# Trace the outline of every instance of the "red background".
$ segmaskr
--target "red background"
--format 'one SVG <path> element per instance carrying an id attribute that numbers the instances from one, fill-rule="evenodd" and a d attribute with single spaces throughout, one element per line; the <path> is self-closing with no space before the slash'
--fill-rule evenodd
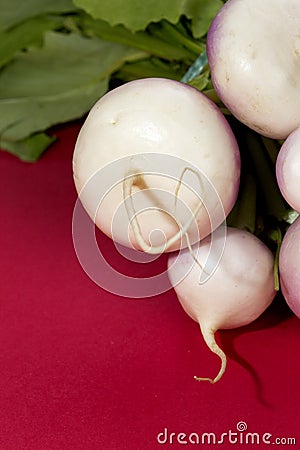
<path id="1" fill-rule="evenodd" d="M 93 283 L 80 266 L 73 247 L 71 230 L 76 194 L 72 179 L 71 160 L 79 125 L 72 124 L 57 131 L 58 140 L 36 164 L 24 163 L 7 153 L 0 152 L 1 208 L 0 233 L 1 312 L 0 339 L 0 450 L 96 450 L 100 449 L 123 450 L 150 450 L 158 448 L 201 448 L 191 444 L 158 444 L 157 435 L 167 427 L 169 433 L 213 432 L 218 435 L 229 430 L 235 431 L 238 421 L 246 421 L 249 432 L 270 433 L 273 440 L 277 437 L 295 437 L 300 447 L 299 423 L 300 379 L 299 347 L 300 343 L 300 322 L 289 310 L 282 299 L 278 297 L 267 311 L 253 324 L 236 330 L 219 332 L 217 338 L 228 356 L 227 370 L 220 382 L 214 385 L 196 382 L 193 375 L 214 376 L 219 368 L 219 360 L 205 347 L 196 324 L 182 310 L 172 290 L 152 298 L 135 300 L 112 295 Z M 114 266 L 125 271 L 133 268 L 117 254 L 109 239 L 98 233 L 99 245 L 110 253 Z M 165 269 L 167 259 L 163 256 L 150 268 L 136 264 L 135 269 L 147 275 L 149 271 Z M 220 448 L 241 448 L 226 442 Z M 262 444 L 251 447 L 266 447 Z"/>

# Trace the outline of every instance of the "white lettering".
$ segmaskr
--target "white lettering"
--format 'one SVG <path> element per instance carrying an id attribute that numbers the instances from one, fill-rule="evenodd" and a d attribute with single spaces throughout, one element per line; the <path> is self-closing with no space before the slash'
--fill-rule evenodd
<path id="1" fill-rule="evenodd" d="M 192 444 L 200 444 L 200 439 L 198 434 L 196 433 L 191 433 L 189 436 L 189 442 Z"/>
<path id="2" fill-rule="evenodd" d="M 171 433 L 170 434 L 170 441 L 169 439 L 170 444 L 173 444 L 173 437 L 177 436 L 175 435 L 177 434 L 173 432 Z"/>
<path id="3" fill-rule="evenodd" d="M 237 437 L 237 433 L 236 432 L 232 432 L 232 430 L 229 430 L 229 442 L 232 444 L 236 444 L 238 441 Z M 232 436 L 235 436 L 234 440 L 233 438 L 232 440 Z"/>
<path id="4" fill-rule="evenodd" d="M 225 433 L 222 433 L 222 434 L 219 441 L 218 440 L 218 444 L 220 444 L 224 443 L 224 437 L 225 437 L 229 434 Z"/>
<path id="5" fill-rule="evenodd" d="M 216 437 L 214 433 L 203 433 L 202 436 L 202 444 L 206 443 L 205 442 L 205 438 L 207 437 L 207 443 L 209 444 L 211 443 L 211 439 L 212 439 L 212 443 L 215 444 L 216 442 Z"/>
<path id="6" fill-rule="evenodd" d="M 159 433 L 157 436 L 157 440 L 159 444 L 166 444 L 167 442 L 167 436 L 168 432 L 166 427 L 163 432 Z M 163 441 L 161 437 L 165 438 L 163 439 Z"/>
<path id="7" fill-rule="evenodd" d="M 180 433 L 177 435 L 177 439 L 178 443 L 182 444 L 186 444 L 188 443 L 187 440 L 182 440 L 186 438 L 186 434 L 184 433 Z"/>
<path id="8" fill-rule="evenodd" d="M 262 437 L 263 443 L 267 444 L 271 444 L 270 439 L 272 436 L 272 434 L 268 433 L 264 433 Z"/>
<path id="9" fill-rule="evenodd" d="M 259 444 L 259 434 L 257 433 L 247 433 L 246 436 L 246 444 L 248 444 L 249 442 L 249 438 L 251 438 L 251 442 L 250 443 L 255 444 L 253 443 Z"/>

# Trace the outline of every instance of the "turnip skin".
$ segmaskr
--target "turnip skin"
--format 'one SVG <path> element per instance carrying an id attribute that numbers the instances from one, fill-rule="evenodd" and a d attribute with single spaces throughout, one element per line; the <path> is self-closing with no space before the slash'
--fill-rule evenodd
<path id="1" fill-rule="evenodd" d="M 265 244 L 249 232 L 230 227 L 227 230 L 226 241 L 223 254 L 215 271 L 204 283 L 199 284 L 199 280 L 202 270 L 194 261 L 188 250 L 183 250 L 180 255 L 170 254 L 168 261 L 168 275 L 177 295 L 178 299 L 186 313 L 194 320 L 199 323 L 202 334 L 209 348 L 221 358 L 222 364 L 219 374 L 214 379 L 206 378 L 196 378 L 207 380 L 214 383 L 219 380 L 225 371 L 226 363 L 226 356 L 216 343 L 213 335 L 217 330 L 236 328 L 250 323 L 260 316 L 271 303 L 276 294 L 273 275 L 274 261 L 273 254 Z M 211 236 L 207 236 L 200 244 L 197 254 L 198 261 L 205 271 L 205 262 L 210 250 Z"/>
<path id="2" fill-rule="evenodd" d="M 290 206 L 298 212 L 300 212 L 300 127 L 299 127 L 291 133 L 283 144 L 279 152 L 276 162 L 276 174 L 278 185 L 283 196 Z"/>
<path id="3" fill-rule="evenodd" d="M 160 188 L 174 196 L 183 167 L 173 175 L 178 179 L 164 179 L 160 176 L 161 166 L 156 167 L 158 175 L 145 175 L 147 168 L 147 155 L 153 153 L 171 155 L 182 159 L 186 166 L 192 165 L 202 171 L 214 186 L 225 213 L 216 225 L 220 224 L 233 207 L 238 193 L 240 170 L 240 158 L 238 146 L 232 131 L 226 120 L 215 104 L 197 90 L 174 80 L 152 78 L 133 81 L 110 91 L 96 103 L 90 112 L 79 134 L 74 151 L 73 162 L 74 181 L 79 195 L 92 176 L 103 167 L 123 157 L 132 156 L 133 165 L 124 167 L 124 178 L 133 170 L 141 171 L 145 184 L 151 188 Z M 142 249 L 135 235 L 130 229 L 128 237 L 128 218 L 125 212 L 117 231 L 112 235 L 111 225 L 116 211 L 124 201 L 122 182 L 111 190 L 103 201 L 95 218 L 96 225 L 106 234 L 122 245 Z M 153 229 L 161 229 L 169 240 L 178 230 L 177 225 L 161 211 L 153 210 L 138 215 L 145 242 Z M 196 218 L 201 238 L 212 232 L 210 220 L 203 207 Z M 199 202 L 199 198 L 190 192 L 185 191 L 183 186 L 178 196 L 194 212 Z M 89 198 L 84 198 L 83 204 L 90 214 L 93 210 Z M 178 241 L 167 250 L 179 249 L 183 242 Z M 166 211 L 176 217 L 168 204 L 164 205 Z M 191 241 L 199 240 L 199 232 L 196 236 L 191 236 Z M 135 190 L 141 190 L 140 186 L 135 186 Z M 138 157 L 138 164 L 134 162 Z"/>
<path id="4" fill-rule="evenodd" d="M 280 285 L 282 293 L 288 305 L 295 315 L 300 318 L 300 217 L 298 217 L 292 225 L 288 229 L 283 239 L 280 250 L 279 257 L 279 263 Z"/>
<path id="5" fill-rule="evenodd" d="M 207 37 L 207 52 L 214 86 L 220 98 L 232 113 L 242 122 L 262 135 L 278 139 L 285 139 L 300 123 L 300 2 L 296 0 L 228 0 L 213 20 Z"/>

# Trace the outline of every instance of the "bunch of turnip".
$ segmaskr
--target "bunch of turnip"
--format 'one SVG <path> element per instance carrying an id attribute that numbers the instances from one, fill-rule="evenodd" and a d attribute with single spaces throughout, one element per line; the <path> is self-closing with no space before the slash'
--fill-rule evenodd
<path id="1" fill-rule="evenodd" d="M 276 175 L 279 188 L 284 199 L 294 211 L 293 218 L 297 217 L 300 210 L 300 7 L 299 0 L 266 0 L 262 2 L 258 0 L 228 0 L 212 22 L 207 39 L 207 52 L 213 83 L 218 95 L 234 116 L 250 128 L 267 137 L 284 140 L 278 155 L 273 153 L 276 163 Z M 300 276 L 295 262 L 300 252 L 300 239 L 296 224 L 290 228 L 283 228 L 283 233 L 288 230 L 283 239 L 282 248 L 279 254 L 279 264 L 282 292 L 288 303 L 296 314 L 300 317 L 300 292 L 297 286 L 297 280 Z"/>
<path id="2" fill-rule="evenodd" d="M 248 149 L 257 168 L 265 178 L 262 183 L 265 187 L 269 181 L 266 191 L 266 196 L 274 194 L 278 188 L 289 206 L 295 210 L 294 219 L 300 211 L 300 3 L 296 0 L 267 0 L 263 2 L 256 0 L 228 0 L 215 18 L 209 30 L 207 41 L 207 53 L 214 87 L 219 97 L 229 110 L 239 121 L 266 138 L 286 139 L 277 155 L 274 144 L 268 157 L 276 163 L 277 188 L 262 156 L 253 150 L 255 139 L 248 142 Z M 246 250 L 247 235 L 244 234 L 245 246 L 237 248 L 232 242 L 236 238 L 242 236 L 242 231 L 230 230 L 226 244 L 227 248 L 215 274 L 203 286 L 199 282 L 201 270 L 195 265 L 186 278 L 175 289 L 184 308 L 192 318 L 198 321 L 206 343 L 223 360 L 219 374 L 211 382 L 219 380 L 224 371 L 226 361 L 225 356 L 215 342 L 214 333 L 218 328 L 229 328 L 247 323 L 248 301 L 253 293 L 250 309 L 252 320 L 261 313 L 271 301 L 275 294 L 272 290 L 272 256 L 264 244 L 260 243 L 261 250 L 257 250 L 257 262 L 254 254 L 251 264 L 251 251 L 246 255 L 249 263 L 249 270 L 243 271 L 238 262 L 245 260 L 239 253 Z M 283 216 L 284 206 L 277 217 L 285 234 L 281 246 L 277 250 L 281 287 L 282 293 L 293 312 L 300 317 L 300 226 L 299 217 L 289 228 L 288 215 Z M 235 288 L 242 284 L 245 276 L 249 282 L 253 274 L 253 288 L 243 296 L 239 293 L 238 298 L 227 288 L 228 275 L 231 275 Z M 173 259 L 170 260 L 170 273 L 171 279 L 178 266 L 191 264 L 190 256 L 181 254 L 173 268 Z M 200 248 L 200 261 L 208 251 L 205 240 Z M 262 264 L 265 272 L 255 273 L 261 263 L 263 252 L 266 259 Z M 267 284 L 260 290 L 260 275 L 265 274 L 264 282 Z M 277 209 L 272 204 L 270 210 L 276 216 Z"/>
<path id="3" fill-rule="evenodd" d="M 274 259 L 270 250 L 252 234 L 238 229 L 228 229 L 227 236 L 218 232 L 232 209 L 238 195 L 240 175 L 240 155 L 237 142 L 231 128 L 222 113 L 207 97 L 195 89 L 176 81 L 160 79 L 144 79 L 122 85 L 101 98 L 92 109 L 78 136 L 73 159 L 74 180 L 82 203 L 98 227 L 117 242 L 148 253 L 160 253 L 164 251 L 172 251 L 169 262 L 169 277 L 182 304 L 192 317 L 198 321 L 208 346 L 222 357 L 222 369 L 213 382 L 219 379 L 225 368 L 225 356 L 214 341 L 214 332 L 219 328 L 230 328 L 243 325 L 255 319 L 268 307 L 274 296 L 273 269 Z M 112 183 L 105 196 L 99 198 L 100 186 L 103 181 L 103 168 L 109 166 L 119 171 L 119 183 Z M 152 242 L 151 236 L 157 228 L 163 232 L 166 241 Z M 178 206 L 181 201 L 191 213 L 184 219 Z M 118 213 L 117 227 L 113 225 L 115 212 L 121 209 L 123 213 Z M 164 164 L 169 164 L 169 175 L 165 176 Z M 202 275 L 203 282 L 197 284 Z M 171 264 L 175 257 L 176 264 Z"/>
<path id="4" fill-rule="evenodd" d="M 168 276 L 183 308 L 191 318 L 198 322 L 206 345 L 221 358 L 221 371 L 213 378 L 206 376 L 194 378 L 214 383 L 220 379 L 226 368 L 226 356 L 215 340 L 215 332 L 219 329 L 237 328 L 253 321 L 267 309 L 280 287 L 291 309 L 300 317 L 300 218 L 290 225 L 300 210 L 300 0 L 228 0 L 212 22 L 207 39 L 207 53 L 213 86 L 219 98 L 236 120 L 239 138 L 217 105 L 196 89 L 178 81 L 156 78 L 132 81 L 109 92 L 97 102 L 90 112 L 78 136 L 73 158 L 74 181 L 81 201 L 91 218 L 101 230 L 119 244 L 150 254 L 170 253 L 168 261 Z M 250 211 L 259 211 L 258 217 L 251 218 L 252 226 L 243 216 Z M 104 181 L 110 188 L 100 197 Z M 107 178 L 109 173 L 115 173 L 110 184 Z M 226 228 L 226 218 L 230 226 Z"/>

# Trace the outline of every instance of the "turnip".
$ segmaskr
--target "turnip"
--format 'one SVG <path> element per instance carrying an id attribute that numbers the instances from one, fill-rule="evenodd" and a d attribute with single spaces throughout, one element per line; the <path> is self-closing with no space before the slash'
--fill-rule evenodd
<path id="1" fill-rule="evenodd" d="M 90 112 L 79 134 L 74 151 L 73 162 L 74 181 L 82 203 L 99 228 L 118 243 L 151 253 L 174 250 L 198 241 L 213 231 L 224 219 L 234 205 L 238 191 L 240 171 L 240 156 L 238 146 L 232 131 L 226 120 L 214 103 L 194 88 L 173 80 L 153 78 L 129 82 L 109 92 L 96 103 Z M 110 168 L 111 182 L 105 195 L 100 198 L 101 184 L 104 175 L 103 168 Z M 108 177 L 106 169 L 105 183 Z"/>
<path id="2" fill-rule="evenodd" d="M 278 139 L 285 139 L 300 123 L 300 0 L 228 0 L 215 17 L 209 31 L 207 41 L 207 53 L 214 86 L 220 98 L 232 113 L 242 122 L 262 135 Z"/>
<path id="3" fill-rule="evenodd" d="M 300 213 L 300 135 L 300 127 L 299 127 L 291 133 L 283 144 L 279 152 L 276 162 L 276 174 L 278 185 L 283 196 L 292 208 L 293 208 Z"/>
<path id="4" fill-rule="evenodd" d="M 171 254 L 168 259 L 168 275 L 183 308 L 187 314 L 199 324 L 204 339 L 209 349 L 221 358 L 221 369 L 215 378 L 194 377 L 198 380 L 207 380 L 214 383 L 221 379 L 226 367 L 226 355 L 217 344 L 214 336 L 217 329 L 227 329 L 236 328 L 250 323 L 263 313 L 272 301 L 275 295 L 273 274 L 274 258 L 272 253 L 264 243 L 251 233 L 237 228 L 228 227 L 226 241 L 222 257 L 219 260 L 219 252 L 214 251 L 217 245 L 211 246 L 213 237 L 217 241 L 222 237 L 217 234 L 206 237 L 200 244 L 196 254 L 199 264 L 196 264 L 189 251 L 185 249 L 179 254 Z M 203 282 L 201 278 L 207 271 L 211 273 L 210 277 L 205 277 Z"/>
<path id="5" fill-rule="evenodd" d="M 300 318 L 300 274 L 299 270 L 300 264 L 300 218 L 299 216 L 288 229 L 283 239 L 280 250 L 279 257 L 279 264 L 280 284 L 282 293 L 287 303 L 293 312 Z"/>

